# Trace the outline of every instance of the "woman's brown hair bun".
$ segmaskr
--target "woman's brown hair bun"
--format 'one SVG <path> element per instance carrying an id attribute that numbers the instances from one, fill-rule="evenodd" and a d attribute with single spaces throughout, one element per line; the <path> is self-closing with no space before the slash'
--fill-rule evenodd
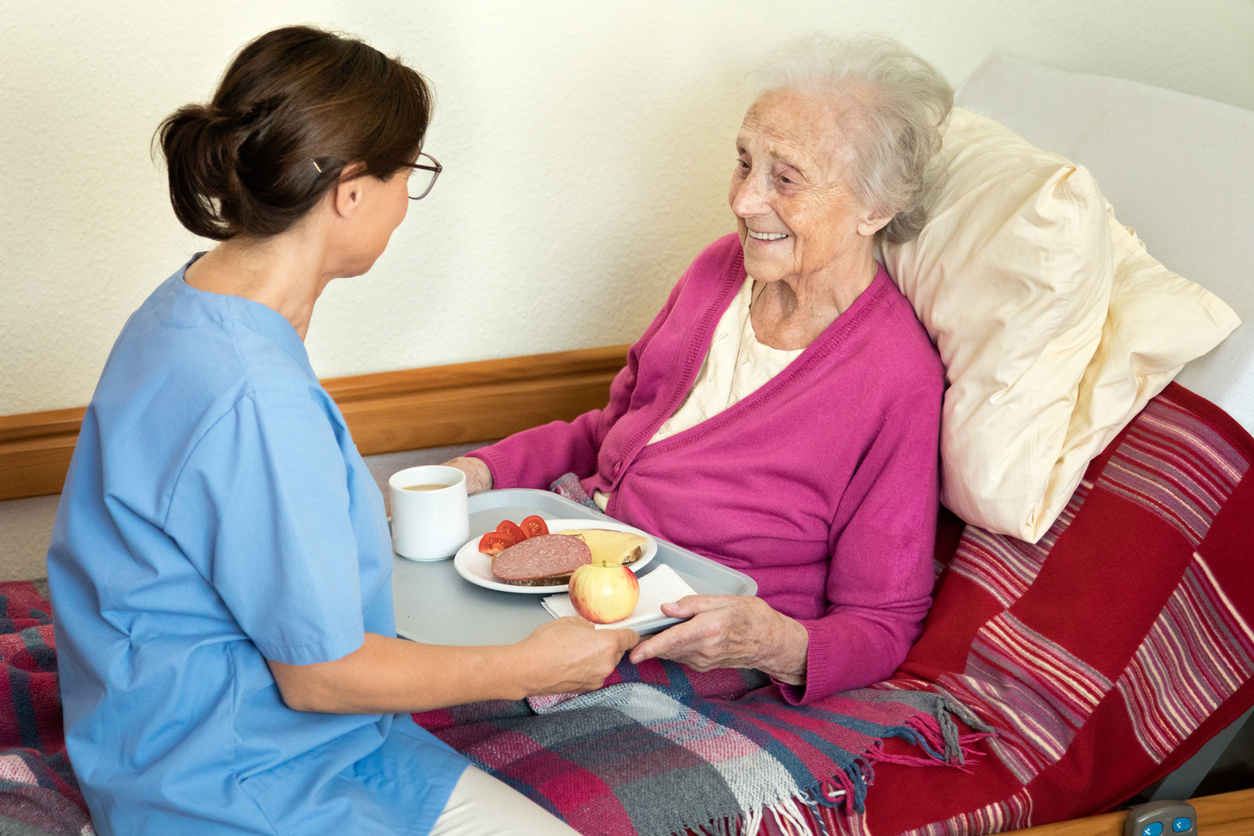
<path id="1" fill-rule="evenodd" d="M 167 162 L 171 203 L 180 222 L 193 233 L 219 241 L 239 236 L 266 237 L 285 231 L 315 205 L 351 163 L 364 163 L 364 173 L 385 180 L 417 156 L 431 115 L 432 93 L 420 74 L 362 42 L 308 27 L 286 27 L 264 34 L 245 47 L 232 62 L 208 105 L 188 104 L 162 122 L 155 137 Z"/>

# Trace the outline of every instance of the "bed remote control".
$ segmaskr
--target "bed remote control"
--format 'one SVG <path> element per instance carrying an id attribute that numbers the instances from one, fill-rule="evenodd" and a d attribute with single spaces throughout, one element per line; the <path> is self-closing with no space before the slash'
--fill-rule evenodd
<path id="1" fill-rule="evenodd" d="M 1193 807 L 1189 803 L 1178 801 L 1156 801 L 1133 807 L 1129 810 L 1123 836 L 1174 836 L 1174 834 L 1186 834 L 1193 836 L 1197 835 L 1196 815 Z"/>

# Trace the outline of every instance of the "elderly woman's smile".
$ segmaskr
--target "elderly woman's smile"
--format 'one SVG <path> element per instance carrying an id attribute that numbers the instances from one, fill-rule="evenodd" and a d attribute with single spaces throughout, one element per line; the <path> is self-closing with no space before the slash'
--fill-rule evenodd
<path id="1" fill-rule="evenodd" d="M 737 217 L 747 273 L 768 286 L 781 281 L 787 286 L 772 287 L 764 303 L 781 294 L 786 307 L 795 299 L 807 307 L 816 296 L 826 301 L 817 303 L 833 316 L 849 306 L 874 278 L 873 237 L 889 218 L 873 219 L 849 191 L 846 172 L 854 152 L 842 122 L 848 122 L 827 101 L 793 90 L 767 92 L 748 110 L 737 139 L 738 158 L 733 173 L 728 201 Z"/>

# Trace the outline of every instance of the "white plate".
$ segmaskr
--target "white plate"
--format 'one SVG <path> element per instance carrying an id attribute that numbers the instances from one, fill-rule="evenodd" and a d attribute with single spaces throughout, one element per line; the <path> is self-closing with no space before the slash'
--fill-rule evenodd
<path id="1" fill-rule="evenodd" d="M 479 552 L 478 545 L 482 535 L 478 535 L 460 548 L 453 560 L 456 571 L 469 582 L 486 588 L 513 593 L 538 594 L 549 594 L 568 591 L 568 584 L 541 586 L 523 586 L 501 583 L 491 571 L 492 556 Z M 652 560 L 657 552 L 657 543 L 653 537 L 642 530 L 611 520 L 567 519 L 545 520 L 551 534 L 573 529 L 604 529 L 638 534 L 647 538 L 642 557 L 629 567 L 636 573 Z"/>

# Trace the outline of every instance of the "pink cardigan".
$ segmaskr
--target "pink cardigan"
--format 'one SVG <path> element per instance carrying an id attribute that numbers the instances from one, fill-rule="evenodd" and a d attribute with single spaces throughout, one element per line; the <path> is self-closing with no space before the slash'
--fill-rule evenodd
<path id="1" fill-rule="evenodd" d="M 528 430 L 471 453 L 489 465 L 496 486 L 545 488 L 567 471 L 578 475 L 590 495 L 596 488 L 611 493 L 609 515 L 748 574 L 758 582 L 760 596 L 778 611 L 800 620 L 809 633 L 807 684 L 803 689 L 786 689 L 789 700 L 802 702 L 888 678 L 920 633 L 933 585 L 932 552 L 938 501 L 938 438 L 944 374 L 939 358 L 910 306 L 882 268 L 869 287 L 798 359 L 756 392 L 703 423 L 649 446 L 645 445 L 691 389 L 718 322 L 745 278 L 741 245 L 735 234 L 717 240 L 694 261 L 644 335 L 631 349 L 604 409 Z"/>

